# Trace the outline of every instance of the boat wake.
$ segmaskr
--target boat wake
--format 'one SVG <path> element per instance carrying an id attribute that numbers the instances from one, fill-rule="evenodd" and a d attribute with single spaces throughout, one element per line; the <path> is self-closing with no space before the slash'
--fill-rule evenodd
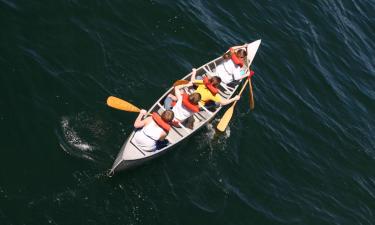
<path id="1" fill-rule="evenodd" d="M 203 136 L 199 136 L 195 138 L 201 140 L 197 141 L 199 150 L 200 149 L 208 147 L 207 146 L 207 144 L 209 148 L 211 153 L 215 150 L 215 151 L 220 150 L 225 150 L 226 148 L 226 144 L 227 140 L 230 136 L 231 131 L 229 125 L 227 128 L 224 132 L 221 132 L 217 131 L 215 127 L 218 123 L 220 119 L 214 119 L 214 120 L 206 125 L 206 129 L 203 134 L 200 134 Z M 200 141 L 203 139 L 204 141 Z"/>
<path id="2" fill-rule="evenodd" d="M 93 149 L 94 148 L 85 142 L 79 137 L 78 136 L 75 130 L 69 126 L 69 119 L 66 117 L 64 117 L 61 122 L 62 127 L 65 132 L 64 131 L 65 136 L 70 144 L 79 149 L 85 151 L 92 151 Z"/>
<path id="3" fill-rule="evenodd" d="M 106 127 L 101 120 L 95 118 L 91 116 L 86 113 L 82 112 L 73 117 L 65 116 L 61 118 L 60 125 L 60 129 L 56 130 L 56 134 L 59 140 L 60 145 L 63 151 L 73 156 L 91 161 L 97 162 L 102 161 L 103 163 L 107 161 L 105 158 L 111 157 L 100 149 L 103 149 L 99 143 L 101 139 L 105 139 L 108 133 L 105 128 Z"/>
<path id="4" fill-rule="evenodd" d="M 80 137 L 79 136 L 76 130 L 72 127 L 71 126 L 71 120 L 67 117 L 63 117 L 61 121 L 61 126 L 63 133 L 64 137 L 63 137 L 65 141 L 63 142 L 60 141 L 60 145 L 65 152 L 71 155 L 89 159 L 90 160 L 92 160 L 92 158 L 85 154 L 81 154 L 84 152 L 89 152 L 94 150 L 94 146 L 91 146 Z"/>

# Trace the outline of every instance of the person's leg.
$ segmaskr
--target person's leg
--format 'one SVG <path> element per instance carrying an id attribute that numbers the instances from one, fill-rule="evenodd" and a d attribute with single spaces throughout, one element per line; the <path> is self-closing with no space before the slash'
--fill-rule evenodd
<path id="1" fill-rule="evenodd" d="M 159 150 L 167 146 L 168 144 L 169 146 L 169 141 L 166 139 L 162 140 L 164 141 L 157 141 L 156 145 L 156 147 L 157 145 L 156 150 Z"/>
<path id="2" fill-rule="evenodd" d="M 164 101 L 164 108 L 167 110 L 171 110 L 173 108 L 172 103 L 173 101 L 171 97 L 166 97 Z"/>
<path id="3" fill-rule="evenodd" d="M 216 109 L 220 104 L 213 101 L 209 101 L 205 104 L 205 108 L 212 112 L 214 112 Z"/>
<path id="4" fill-rule="evenodd" d="M 193 115 L 189 117 L 184 121 L 184 126 L 190 129 L 193 129 L 194 127 L 194 125 L 195 119 Z"/>

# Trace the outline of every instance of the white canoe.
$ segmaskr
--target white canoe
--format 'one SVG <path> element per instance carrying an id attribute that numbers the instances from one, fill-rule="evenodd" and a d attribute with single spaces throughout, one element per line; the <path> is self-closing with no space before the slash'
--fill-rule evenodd
<path id="1" fill-rule="evenodd" d="M 223 108 L 221 106 L 216 108 L 216 110 L 212 112 L 207 110 L 204 110 L 194 114 L 195 121 L 193 130 L 183 127 L 178 128 L 173 126 L 166 139 L 170 142 L 167 146 L 161 149 L 153 151 L 145 151 L 137 147 L 132 141 L 135 131 L 133 131 L 123 145 L 111 169 L 109 174 L 113 174 L 120 171 L 137 166 L 157 157 L 171 149 L 179 143 L 190 136 L 214 118 L 217 113 Z M 215 69 L 223 60 L 221 56 L 197 68 L 197 75 L 203 75 L 208 73 L 215 74 Z M 233 96 L 240 84 L 238 81 L 237 84 L 229 85 L 221 85 L 219 93 L 222 98 L 230 99 Z M 255 56 L 261 42 L 261 40 L 257 40 L 247 45 L 247 54 L 248 52 L 246 66 L 250 66 Z M 149 113 L 153 112 L 157 112 L 160 114 L 164 111 L 163 102 L 165 98 L 173 89 L 173 86 L 164 93 L 148 111 Z M 181 79 L 190 80 L 191 73 L 190 73 Z"/>

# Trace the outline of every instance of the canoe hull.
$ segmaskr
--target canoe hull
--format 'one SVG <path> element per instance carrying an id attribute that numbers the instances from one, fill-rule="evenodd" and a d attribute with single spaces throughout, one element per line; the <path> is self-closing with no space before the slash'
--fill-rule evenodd
<path id="1" fill-rule="evenodd" d="M 194 114 L 195 121 L 193 130 L 183 127 L 177 128 L 173 126 L 167 137 L 170 143 L 169 145 L 159 150 L 150 152 L 139 149 L 132 141 L 135 131 L 133 131 L 122 147 L 110 171 L 111 174 L 137 167 L 138 166 L 158 157 L 163 154 L 174 148 L 176 145 L 185 140 L 194 133 L 211 121 L 222 108 L 220 105 L 216 110 L 212 112 L 204 108 L 204 110 Z M 218 65 L 223 61 L 222 57 L 219 57 L 197 68 L 197 74 L 202 76 L 206 74 L 215 75 L 216 67 Z M 235 93 L 240 85 L 241 81 L 230 85 L 225 85 L 221 84 L 219 93 L 223 98 L 230 99 Z M 157 112 L 160 114 L 165 110 L 162 105 L 164 98 L 174 89 L 172 87 L 163 94 L 149 110 L 148 113 Z M 247 46 L 247 50 L 250 50 L 246 64 L 249 67 L 252 63 L 261 41 L 258 40 L 251 43 Z M 190 80 L 191 73 L 182 78 L 185 80 Z M 189 92 L 193 90 L 185 90 Z"/>

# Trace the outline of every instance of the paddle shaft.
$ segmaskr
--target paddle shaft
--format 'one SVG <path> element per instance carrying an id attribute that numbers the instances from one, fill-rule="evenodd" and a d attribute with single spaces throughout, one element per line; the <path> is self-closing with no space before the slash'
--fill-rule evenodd
<path id="1" fill-rule="evenodd" d="M 238 100 L 237 100 L 229 107 L 222 117 L 217 126 L 217 129 L 222 132 L 225 130 L 229 123 L 231 119 L 233 114 L 234 108 Z M 247 79 L 239 93 L 239 95 L 241 95 L 245 88 L 247 84 L 246 82 L 248 82 L 248 79 Z"/>
<path id="2" fill-rule="evenodd" d="M 254 108 L 254 101 L 253 94 L 252 85 L 251 78 L 250 76 L 247 80 L 248 84 L 249 82 L 249 86 L 250 102 L 250 109 L 253 110 Z M 250 75 L 251 74 L 250 65 L 251 65 L 251 61 L 250 61 L 246 70 L 247 73 L 248 71 Z M 245 83 L 244 87 L 246 85 Z"/>
<path id="3" fill-rule="evenodd" d="M 240 97 L 245 88 L 247 84 L 248 81 L 249 83 L 249 81 L 247 78 L 246 80 L 240 91 L 238 95 L 240 95 Z M 237 100 L 233 103 L 232 107 L 234 107 L 236 104 L 238 100 Z"/>
<path id="4" fill-rule="evenodd" d="M 252 88 L 251 78 L 249 78 L 249 82 L 250 96 L 250 109 L 253 110 L 254 108 L 254 98 Z"/>

